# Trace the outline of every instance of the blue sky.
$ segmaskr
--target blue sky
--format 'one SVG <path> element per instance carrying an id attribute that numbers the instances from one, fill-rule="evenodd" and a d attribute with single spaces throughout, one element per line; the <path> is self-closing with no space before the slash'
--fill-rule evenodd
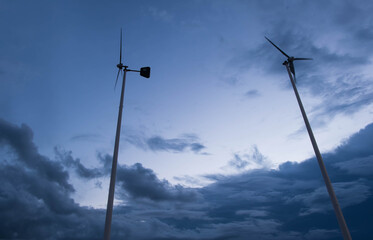
<path id="1" fill-rule="evenodd" d="M 10 219 L 0 225 L 0 236 L 7 238 L 95 239 L 102 235 L 108 185 L 108 165 L 112 155 L 120 91 L 114 88 L 119 53 L 119 31 L 123 28 L 124 63 L 134 70 L 144 66 L 152 66 L 151 79 L 146 79 L 128 72 L 119 159 L 118 180 L 113 222 L 113 239 L 245 239 L 249 236 L 260 236 L 264 239 L 339 239 L 339 232 L 296 101 L 283 63 L 284 57 L 264 39 L 268 37 L 290 55 L 298 57 L 313 57 L 314 61 L 296 62 L 297 85 L 353 237 L 366 240 L 372 234 L 364 222 L 373 222 L 364 209 L 372 207 L 372 115 L 373 97 L 372 73 L 373 7 L 370 1 L 115 1 L 108 3 L 96 1 L 0 1 L 0 136 L 1 176 L 2 180 L 0 204 L 2 219 Z M 49 222 L 48 230 L 41 229 Z M 86 223 L 77 225 L 84 218 Z"/>

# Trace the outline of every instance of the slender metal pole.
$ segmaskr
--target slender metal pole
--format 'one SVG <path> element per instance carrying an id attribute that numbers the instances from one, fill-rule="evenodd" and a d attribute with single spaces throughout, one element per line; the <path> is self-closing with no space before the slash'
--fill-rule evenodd
<path id="1" fill-rule="evenodd" d="M 293 77 L 289 68 L 288 61 L 286 61 L 282 64 L 285 65 L 289 75 L 290 80 L 294 90 L 303 118 L 314 150 L 321 172 L 328 192 L 335 212 L 338 221 L 344 240 L 350 240 L 352 239 L 339 204 L 337 198 L 335 194 L 329 177 L 326 169 L 320 152 L 314 136 L 309 122 L 299 95 Z"/>
<path id="2" fill-rule="evenodd" d="M 106 216 L 105 225 L 104 240 L 108 240 L 110 239 L 110 235 L 112 218 L 114 195 L 116 176 L 118 153 L 120 137 L 121 125 L 122 117 L 123 103 L 125 87 L 125 80 L 126 76 L 127 68 L 128 67 L 124 66 L 123 75 L 123 81 L 122 85 L 120 101 L 118 117 L 117 123 L 117 127 L 115 141 L 111 174 L 110 184 L 108 198 Z"/>

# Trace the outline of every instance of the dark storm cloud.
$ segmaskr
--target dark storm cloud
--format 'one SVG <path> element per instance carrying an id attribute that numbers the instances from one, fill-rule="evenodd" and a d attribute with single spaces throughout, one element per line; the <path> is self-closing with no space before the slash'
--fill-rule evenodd
<path id="1" fill-rule="evenodd" d="M 118 168 L 118 173 L 117 179 L 121 187 L 121 190 L 125 190 L 125 194 L 129 194 L 133 198 L 146 198 L 155 201 L 190 201 L 196 199 L 196 190 L 188 190 L 179 185 L 173 186 L 166 180 L 160 180 L 151 169 L 144 168 L 139 162 L 130 167 L 122 166 Z"/>
<path id="2" fill-rule="evenodd" d="M 193 134 L 186 134 L 179 138 L 172 138 L 168 139 L 158 135 L 158 136 L 147 137 L 143 134 L 138 133 L 129 135 L 124 138 L 129 143 L 139 148 L 144 150 L 159 151 L 166 151 L 175 153 L 179 153 L 188 151 L 192 151 L 193 153 L 200 154 L 202 150 L 206 148 L 202 143 L 198 142 L 198 137 Z M 205 152 L 201 154 L 206 154 Z"/>
<path id="3" fill-rule="evenodd" d="M 86 179 L 96 178 L 107 173 L 107 167 L 111 162 L 111 155 L 98 155 L 102 168 L 88 169 L 79 160 L 73 158 L 71 152 L 64 152 L 57 149 L 56 153 L 59 163 L 39 154 L 35 145 L 32 140 L 33 133 L 29 127 L 25 125 L 19 127 L 4 120 L 0 119 L 0 182 L 0 218 L 5 220 L 0 222 L 0 236 L 5 239 L 102 239 L 105 211 L 82 207 L 75 203 L 71 196 L 74 191 L 72 185 L 68 182 L 69 174 L 63 166 L 74 169 L 79 176 Z M 148 199 L 158 201 L 190 201 L 196 199 L 196 191 L 184 189 L 180 186 L 173 186 L 166 181 L 159 180 L 152 170 L 144 168 L 140 163 L 131 167 L 119 166 L 118 171 L 118 184 L 121 188 L 118 193 L 126 192 L 131 198 L 142 199 Z M 119 207 L 115 218 L 119 221 L 113 220 L 112 239 L 127 237 L 135 239 L 148 239 L 153 235 L 156 227 L 162 233 L 161 228 L 169 228 L 167 225 L 156 219 L 149 219 L 144 225 L 137 216 L 128 215 L 128 208 Z M 123 219 L 118 214 L 125 214 L 127 218 Z M 145 226 L 145 230 L 139 230 Z"/>
<path id="4" fill-rule="evenodd" d="M 200 197 L 193 201 L 182 203 L 182 212 L 173 204 L 163 205 L 161 202 L 154 206 L 131 203 L 138 208 L 143 205 L 142 210 L 131 212 L 145 222 L 149 221 L 158 225 L 159 233 L 167 230 L 167 235 L 160 234 L 159 239 L 247 239 L 247 236 L 259 239 L 341 239 L 339 229 L 316 160 L 313 158 L 301 163 L 283 163 L 278 170 L 268 170 L 262 169 L 231 176 L 216 175 L 210 177 L 216 182 L 198 190 Z M 368 140 L 373 136 L 373 123 L 352 137 L 332 153 L 324 154 L 324 159 L 338 197 L 353 236 L 358 239 L 369 239 L 372 233 L 368 224 L 372 211 L 370 207 L 373 203 L 372 192 L 373 183 L 372 172 L 365 169 L 373 155 L 373 149 L 372 142 Z M 346 171 L 350 165 L 355 167 Z"/>
<path id="5" fill-rule="evenodd" d="M 204 199 L 204 203 L 208 203 L 209 207 L 205 219 L 204 225 L 214 227 L 215 232 L 210 232 L 211 236 L 236 239 L 244 239 L 248 236 L 257 236 L 261 239 L 284 239 L 341 239 L 336 220 L 320 172 L 316 159 L 313 158 L 301 163 L 283 163 L 278 170 L 256 170 L 232 176 L 211 176 L 215 183 L 205 187 L 200 190 Z M 338 197 L 353 236 L 358 239 L 369 239 L 372 233 L 366 221 L 366 217 L 371 215 L 370 207 L 373 203 L 372 193 L 373 179 L 373 174 L 371 170 L 364 170 L 360 163 L 366 166 L 373 155 L 373 144 L 369 139 L 373 134 L 373 123 L 353 136 L 333 153 L 324 154 L 324 159 Z M 207 227 L 198 229 L 201 234 L 208 232 Z M 347 167 L 353 165 L 350 161 L 355 162 L 353 170 L 346 171 Z M 254 221 L 259 230 L 250 227 L 254 224 L 250 221 Z M 344 166 L 346 161 L 348 166 Z"/>
<path id="6" fill-rule="evenodd" d="M 346 161 L 337 163 L 334 165 L 345 171 L 349 174 L 368 176 L 372 174 L 373 164 L 373 156 L 367 156 L 369 157 L 356 158 Z"/>
<path id="7" fill-rule="evenodd" d="M 96 168 L 90 169 L 85 167 L 80 161 L 80 159 L 74 159 L 72 155 L 72 152 L 70 151 L 67 152 L 57 148 L 55 148 L 55 153 L 57 157 L 64 166 L 68 168 L 73 168 L 78 176 L 89 179 L 101 177 L 105 175 L 105 173 L 108 173 L 108 171 L 105 171 L 105 167 L 101 168 Z"/>
<path id="8" fill-rule="evenodd" d="M 21 164 L 27 168 L 32 169 L 32 171 L 39 175 L 39 176 L 44 177 L 50 181 L 55 183 L 63 187 L 66 191 L 70 192 L 74 191 L 73 187 L 68 181 L 69 176 L 60 163 L 49 161 L 49 159 L 39 154 L 36 146 L 32 141 L 33 137 L 33 133 L 31 129 L 27 126 L 23 124 L 21 127 L 19 127 L 4 120 L 0 118 L 0 144 L 9 146 L 13 149 L 17 156 L 15 161 L 10 164 Z"/>
<path id="9" fill-rule="evenodd" d="M 311 239 L 319 234 L 326 239 L 339 239 L 338 226 L 315 158 L 301 163 L 287 163 L 280 165 L 279 170 L 258 170 L 229 177 L 216 176 L 217 182 L 202 189 L 205 200 L 216 207 L 209 210 L 209 216 L 224 217 L 230 223 L 255 216 L 256 219 L 271 219 L 280 224 L 275 232 L 284 232 L 289 231 L 299 234 L 298 238 Z M 373 123 L 363 130 L 350 138 L 347 142 L 338 148 L 334 153 L 324 154 L 324 159 L 345 216 L 355 238 L 367 239 L 372 234 L 361 217 L 371 213 L 365 213 L 367 206 L 373 205 L 372 191 L 373 181 L 373 172 L 364 170 L 360 163 L 366 166 L 373 155 L 373 142 L 368 140 L 368 136 L 373 136 Z M 353 170 L 347 170 L 347 166 L 354 165 Z M 315 231 L 311 231 L 309 227 L 310 223 Z"/>
<path id="10" fill-rule="evenodd" d="M 197 196 L 197 192 L 192 189 L 187 189 L 179 185 L 172 186 L 167 180 L 160 180 L 152 170 L 144 167 L 139 162 L 131 166 L 121 165 L 117 165 L 117 186 L 120 186 L 118 193 L 122 195 L 122 198 L 145 199 L 156 201 L 188 201 L 195 200 Z M 59 149 L 55 148 L 55 152 L 58 159 L 66 168 L 71 169 L 81 178 L 86 179 L 95 179 L 106 176 L 109 176 L 111 170 L 112 156 L 99 154 L 98 157 L 102 167 L 92 168 L 88 168 L 83 165 L 79 159 L 74 159 L 71 151 L 66 152 Z"/>
<path id="11" fill-rule="evenodd" d="M 160 180 L 152 170 L 144 167 L 139 163 L 132 166 L 119 166 L 117 178 L 117 197 L 125 201 L 125 205 L 115 206 L 111 239 L 245 239 L 249 236 L 255 239 L 325 239 L 332 240 L 341 238 L 336 220 L 316 160 L 312 158 L 300 163 L 283 163 L 278 170 L 259 169 L 228 176 L 221 175 L 209 176 L 216 182 L 202 188 L 185 188 L 178 185 L 174 186 L 165 180 Z M 85 167 L 81 161 L 72 157 L 71 152 L 59 152 L 58 159 L 63 165 L 39 154 L 32 140 L 32 132 L 25 124 L 20 127 L 1 120 L 0 129 L 1 156 L 0 169 L 0 218 L 5 220 L 0 223 L 0 236 L 6 239 L 101 239 L 103 228 L 105 211 L 82 207 L 75 203 L 71 196 L 74 188 L 68 183 L 69 175 L 63 166 L 74 169 L 78 175 L 86 179 L 99 176 L 110 168 L 111 155 L 99 155 L 101 166 L 94 171 Z M 352 136 L 334 151 L 323 155 L 325 163 L 354 239 L 369 239 L 373 233 L 370 226 L 373 214 L 373 174 L 371 168 L 373 157 L 373 123 Z M 257 162 L 263 162 L 263 156 L 256 152 Z M 45 166 L 53 165 L 55 175 L 46 174 L 52 170 Z"/>
<path id="12" fill-rule="evenodd" d="M 70 196 L 74 191 L 73 186 L 68 182 L 69 178 L 69 174 L 59 162 L 53 161 L 39 153 L 33 141 L 33 134 L 30 128 L 25 125 L 19 127 L 0 118 L 0 150 L 1 154 L 0 165 L 0 218 L 4 220 L 0 222 L 0 236 L 4 239 L 62 239 L 71 238 L 75 236 L 79 239 L 88 239 L 84 234 L 89 234 L 91 239 L 98 239 L 96 227 L 102 226 L 102 221 L 103 215 L 102 211 L 85 209 L 79 206 Z M 92 227 L 88 229 L 83 229 L 88 225 Z"/>

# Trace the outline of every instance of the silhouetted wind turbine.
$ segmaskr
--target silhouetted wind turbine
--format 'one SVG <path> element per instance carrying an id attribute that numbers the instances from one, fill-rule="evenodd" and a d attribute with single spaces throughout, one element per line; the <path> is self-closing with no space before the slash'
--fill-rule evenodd
<path id="1" fill-rule="evenodd" d="M 326 169 L 320 152 L 314 136 L 312 130 L 302 103 L 296 87 L 295 80 L 295 73 L 293 61 L 296 60 L 312 60 L 312 58 L 298 58 L 290 57 L 266 37 L 265 37 L 272 45 L 278 49 L 281 53 L 287 57 L 287 61 L 282 64 L 285 65 L 289 75 L 290 80 L 300 108 L 307 130 L 320 168 L 324 181 L 332 203 L 339 225 L 343 236 L 344 240 L 351 240 L 351 236 L 339 204 L 337 198 L 335 194 L 329 177 Z M 294 79 L 292 78 L 294 74 Z"/>
<path id="2" fill-rule="evenodd" d="M 118 154 L 120 135 L 122 117 L 123 101 L 125 88 L 126 72 L 139 72 L 142 77 L 149 78 L 150 76 L 150 67 L 143 67 L 139 70 L 132 70 L 127 68 L 129 67 L 122 64 L 122 30 L 121 28 L 120 43 L 120 55 L 119 64 L 117 64 L 118 72 L 115 84 L 116 87 L 118 79 L 121 72 L 123 72 L 123 81 L 122 85 L 118 117 L 117 123 L 117 127 L 115 141 L 112 166 L 110 184 L 108 198 L 107 209 L 106 214 L 105 225 L 104 240 L 109 240 L 110 236 L 112 216 L 114 196 L 115 184 Z"/>

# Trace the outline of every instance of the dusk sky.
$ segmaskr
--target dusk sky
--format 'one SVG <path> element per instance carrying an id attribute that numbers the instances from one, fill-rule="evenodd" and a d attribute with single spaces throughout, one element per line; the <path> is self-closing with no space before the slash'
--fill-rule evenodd
<path id="1" fill-rule="evenodd" d="M 120 87 L 114 88 L 118 62 L 120 29 L 123 28 L 123 64 L 134 70 L 148 65 L 152 68 L 149 80 L 131 72 L 127 73 L 111 239 L 305 239 L 321 239 L 334 240 L 342 238 L 286 69 L 282 64 L 287 59 L 263 38 L 268 37 L 290 56 L 309 57 L 315 60 L 295 62 L 297 86 L 353 239 L 372 239 L 373 232 L 373 2 L 368 0 L 306 1 L 302 0 L 258 1 L 221 0 L 155 1 L 0 1 L 0 220 L 0 239 L 102 239 L 120 93 Z"/>

